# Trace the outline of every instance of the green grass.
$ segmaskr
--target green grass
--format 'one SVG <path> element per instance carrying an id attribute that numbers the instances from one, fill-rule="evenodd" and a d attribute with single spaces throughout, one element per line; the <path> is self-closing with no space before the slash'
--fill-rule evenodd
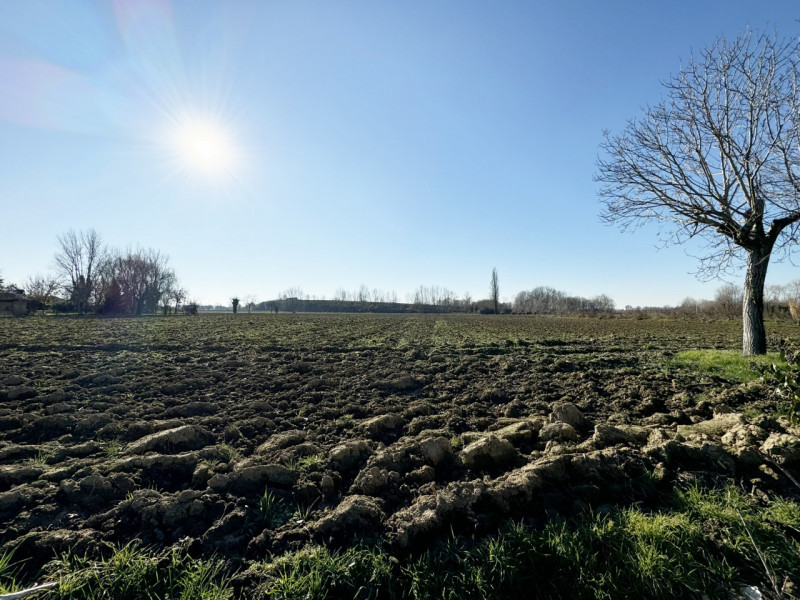
<path id="1" fill-rule="evenodd" d="M 0 595 L 17 591 L 19 587 L 17 583 L 18 565 L 13 558 L 13 552 L 9 551 L 5 551 L 0 556 Z"/>
<path id="2" fill-rule="evenodd" d="M 46 449 L 40 449 L 35 456 L 30 459 L 32 463 L 37 464 L 43 466 L 47 465 L 49 459 L 53 456 L 54 452 L 50 447 Z"/>
<path id="3" fill-rule="evenodd" d="M 570 521 L 555 520 L 538 529 L 514 523 L 497 535 L 481 540 L 452 536 L 417 558 L 400 563 L 383 550 L 365 545 L 338 552 L 314 545 L 273 560 L 251 564 L 250 573 L 260 584 L 254 597 L 286 600 L 350 598 L 376 599 L 391 598 L 428 599 L 506 598 L 635 599 L 725 597 L 743 585 L 756 585 L 778 598 L 771 581 L 779 588 L 785 580 L 800 581 L 800 504 L 781 499 L 762 507 L 732 487 L 714 491 L 692 489 L 675 494 L 673 511 L 648 513 L 635 508 L 617 510 L 606 516 L 588 514 Z"/>
<path id="4" fill-rule="evenodd" d="M 219 455 L 224 462 L 232 462 L 238 460 L 240 454 L 238 450 L 234 447 L 226 443 L 217 444 L 217 448 Z"/>
<path id="5" fill-rule="evenodd" d="M 63 600 L 97 600 L 109 598 L 124 598 L 130 600 L 149 600 L 164 599 L 187 600 L 230 600 L 234 596 L 228 580 L 222 573 L 221 561 L 192 559 L 181 549 L 170 549 L 158 552 L 130 543 L 115 549 L 109 557 L 103 560 L 94 560 L 74 555 L 66 556 L 48 565 L 48 569 L 58 575 L 58 586 L 42 597 Z"/>
<path id="6" fill-rule="evenodd" d="M 670 362 L 671 366 L 681 367 L 695 370 L 699 372 L 718 376 L 728 380 L 745 383 L 759 379 L 761 375 L 758 370 L 751 368 L 752 364 L 768 367 L 774 363 L 780 363 L 781 359 L 779 353 L 770 353 L 758 356 L 743 356 L 740 351 L 726 350 L 690 350 L 677 353 Z"/>
<path id="7" fill-rule="evenodd" d="M 323 463 L 325 457 L 321 454 L 315 454 L 301 457 L 291 457 L 283 460 L 283 465 L 288 469 L 299 474 L 305 474 L 319 469 Z"/>
<path id="8" fill-rule="evenodd" d="M 106 455 L 113 458 L 121 455 L 124 448 L 124 445 L 121 440 L 117 439 L 113 439 L 105 443 L 104 448 Z"/>
<path id="9" fill-rule="evenodd" d="M 273 598 L 299 600 L 329 598 L 352 598 L 362 600 L 394 597 L 392 576 L 396 575 L 397 565 L 390 560 L 387 554 L 373 548 L 361 546 L 341 552 L 334 552 L 320 546 L 308 546 L 302 550 L 268 562 L 254 563 L 250 568 L 250 573 L 260 581 L 254 598 Z"/>
<path id="10" fill-rule="evenodd" d="M 70 554 L 48 564 L 40 580 L 59 582 L 57 587 L 41 595 L 44 600 L 98 600 L 102 598 L 200 600 L 232 600 L 236 598 L 282 600 L 316 600 L 350 598 L 363 600 L 402 599 L 507 599 L 646 600 L 650 599 L 727 598 L 744 585 L 756 585 L 770 598 L 789 600 L 791 596 L 780 592 L 785 581 L 800 582 L 800 504 L 784 498 L 761 504 L 733 487 L 715 490 L 692 488 L 673 494 L 670 510 L 649 513 L 638 508 L 620 508 L 603 515 L 587 513 L 570 520 L 551 520 L 539 528 L 512 522 L 496 535 L 480 539 L 451 534 L 423 553 L 399 559 L 380 547 L 365 543 L 339 551 L 316 545 L 251 563 L 236 579 L 246 585 L 239 596 L 234 595 L 232 574 L 225 571 L 222 561 L 192 558 L 181 548 L 154 550 L 131 543 L 117 548 L 102 561 Z M 19 589 L 10 555 L 0 561 L 0 591 Z M 267 511 L 275 510 L 277 501 L 273 498 Z"/>
<path id="11" fill-rule="evenodd" d="M 263 524 L 272 529 L 279 527 L 288 521 L 291 515 L 291 511 L 270 489 L 266 489 L 258 501 L 257 510 L 259 519 Z"/>

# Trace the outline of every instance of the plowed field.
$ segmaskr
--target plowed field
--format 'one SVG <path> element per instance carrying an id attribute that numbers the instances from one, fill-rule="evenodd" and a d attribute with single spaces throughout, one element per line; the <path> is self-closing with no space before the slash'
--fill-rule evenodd
<path id="1" fill-rule="evenodd" d="M 675 432 L 678 427 L 712 419 L 716 406 L 769 419 L 777 410 L 765 387 L 698 375 L 669 364 L 674 351 L 696 348 L 738 348 L 741 324 L 697 321 L 488 316 L 238 315 L 136 319 L 34 318 L 0 320 L 0 542 L 28 560 L 31 570 L 61 551 L 95 549 L 136 539 L 157 547 L 183 543 L 199 555 L 244 559 L 295 549 L 310 541 L 344 546 L 361 537 L 378 538 L 399 552 L 412 551 L 450 529 L 492 532 L 507 518 L 566 513 L 590 505 L 658 502 L 658 482 L 640 474 L 666 468 L 665 482 L 681 477 L 683 472 L 702 471 L 701 478 L 756 479 L 755 486 L 775 486 L 735 466 L 720 468 L 639 451 L 653 431 Z M 573 456 L 563 473 L 536 471 L 551 483 L 540 489 L 513 484 L 531 468 L 557 456 Z M 544 430 L 556 407 L 569 402 L 579 410 L 572 432 Z M 769 333 L 798 338 L 795 325 L 769 325 Z M 613 440 L 598 424 L 627 435 Z M 439 509 L 450 495 L 452 510 Z M 436 514 L 425 522 L 426 506 Z"/>

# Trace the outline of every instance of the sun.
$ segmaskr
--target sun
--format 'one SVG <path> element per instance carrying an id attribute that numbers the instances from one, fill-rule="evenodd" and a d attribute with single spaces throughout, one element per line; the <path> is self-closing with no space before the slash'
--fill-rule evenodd
<path id="1" fill-rule="evenodd" d="M 192 119 L 180 123 L 175 129 L 171 137 L 171 147 L 182 167 L 189 171 L 209 177 L 218 177 L 231 174 L 237 166 L 237 150 L 230 131 L 220 124 L 212 121 L 197 119 Z"/>

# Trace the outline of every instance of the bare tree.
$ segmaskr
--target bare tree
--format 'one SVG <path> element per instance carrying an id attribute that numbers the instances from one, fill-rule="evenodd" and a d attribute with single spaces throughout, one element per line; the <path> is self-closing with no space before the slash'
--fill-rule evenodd
<path id="1" fill-rule="evenodd" d="M 630 122 L 620 136 L 607 134 L 601 148 L 605 155 L 598 160 L 596 180 L 603 184 L 599 193 L 605 204 L 603 218 L 627 228 L 652 220 L 668 223 L 670 232 L 664 243 L 679 243 L 698 236 L 708 243 L 709 253 L 701 258 L 699 274 L 710 278 L 746 262 L 747 268 L 742 302 L 744 355 L 766 353 L 766 337 L 763 320 L 763 290 L 770 257 L 784 258 L 798 240 L 800 213 L 800 104 L 798 68 L 800 45 L 797 39 L 787 41 L 747 32 L 731 42 L 720 40 L 697 56 L 693 56 L 679 72 L 664 83 L 667 98 L 655 107 L 647 108 L 642 118 Z"/>
<path id="2" fill-rule="evenodd" d="M 784 288 L 784 298 L 787 304 L 791 319 L 796 323 L 800 325 L 800 280 L 795 280 L 785 285 Z"/>
<path id="3" fill-rule="evenodd" d="M 303 300 L 306 296 L 302 289 L 298 286 L 294 286 L 287 289 L 279 294 L 279 299 L 285 300 L 294 299 Z"/>
<path id="4" fill-rule="evenodd" d="M 159 299 L 164 316 L 168 315 L 171 309 L 171 303 L 175 292 L 178 288 L 178 281 L 174 272 L 169 269 L 162 281 L 161 294 Z"/>
<path id="5" fill-rule="evenodd" d="M 736 318 L 741 309 L 742 301 L 742 292 L 735 284 L 725 284 L 716 291 L 714 301 L 716 311 L 723 316 L 727 318 Z"/>
<path id="6" fill-rule="evenodd" d="M 779 304 L 785 301 L 787 295 L 788 287 L 787 285 L 772 284 L 774 285 L 766 285 L 764 295 L 765 303 L 770 304 Z"/>
<path id="7" fill-rule="evenodd" d="M 255 295 L 250 294 L 245 297 L 244 302 L 245 300 L 245 305 L 247 309 L 248 314 L 250 314 L 252 309 L 255 307 L 256 303 L 256 299 Z"/>
<path id="8" fill-rule="evenodd" d="M 494 314 L 499 314 L 499 281 L 497 272 L 496 268 L 493 268 L 492 273 L 490 284 L 490 298 L 492 302 L 494 310 Z"/>
<path id="9" fill-rule="evenodd" d="M 58 270 L 65 280 L 65 290 L 79 313 L 83 314 L 88 308 L 89 300 L 95 290 L 95 281 L 96 269 L 104 259 L 105 251 L 101 237 L 93 228 L 85 232 L 71 230 L 57 238 L 59 247 L 55 255 L 55 259 Z"/>
<path id="10" fill-rule="evenodd" d="M 464 312 L 470 313 L 472 309 L 472 300 L 471 296 L 469 292 L 465 292 L 463 298 L 463 300 Z"/>
<path id="11" fill-rule="evenodd" d="M 241 300 L 237 297 L 233 297 L 232 299 L 231 297 L 231 302 L 233 310 L 234 315 L 237 314 L 238 308 L 240 301 Z"/>
<path id="12" fill-rule="evenodd" d="M 55 297 L 55 293 L 63 286 L 61 282 L 56 276 L 36 274 L 36 275 L 29 277 L 25 285 L 25 289 L 26 293 L 30 299 L 40 302 L 45 305 L 50 305 Z M 0 280 L 0 290 L 3 284 Z"/>
<path id="13" fill-rule="evenodd" d="M 176 315 L 179 310 L 180 304 L 187 298 L 188 294 L 187 290 L 176 285 L 171 292 L 171 300 L 175 302 L 175 306 L 174 311 Z"/>
<path id="14" fill-rule="evenodd" d="M 680 310 L 685 313 L 698 313 L 699 311 L 700 302 L 692 297 L 685 297 L 679 306 Z"/>

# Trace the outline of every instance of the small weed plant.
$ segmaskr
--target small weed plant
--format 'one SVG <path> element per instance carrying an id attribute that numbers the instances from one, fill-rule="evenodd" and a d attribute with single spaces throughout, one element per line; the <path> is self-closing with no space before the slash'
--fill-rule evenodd
<path id="1" fill-rule="evenodd" d="M 224 464 L 219 459 L 213 458 L 207 458 L 202 460 L 200 464 L 205 467 L 211 471 L 215 472 Z"/>
<path id="2" fill-rule="evenodd" d="M 314 454 L 308 456 L 302 457 L 299 461 L 299 467 L 301 472 L 305 473 L 313 471 L 318 469 L 322 464 L 324 460 L 324 454 Z"/>
<path id="3" fill-rule="evenodd" d="M 282 461 L 284 466 L 291 471 L 300 474 L 305 474 L 317 470 L 323 462 L 324 458 L 323 454 L 314 454 L 312 455 L 299 457 L 291 456 L 286 458 Z"/>
<path id="4" fill-rule="evenodd" d="M 44 448 L 40 448 L 37 452 L 35 456 L 31 457 L 31 462 L 44 467 L 47 466 L 49 460 L 55 453 L 53 449 L 49 447 Z"/>
<path id="5" fill-rule="evenodd" d="M 115 457 L 119 456 L 122 452 L 124 446 L 122 442 L 118 439 L 114 439 L 107 442 L 104 447 L 104 450 L 107 456 L 111 457 Z"/>
<path id="6" fill-rule="evenodd" d="M 235 448 L 226 443 L 222 443 L 217 446 L 218 453 L 222 460 L 226 462 L 230 462 L 234 461 L 238 459 L 240 455 L 239 451 Z"/>
<path id="7" fill-rule="evenodd" d="M 259 499 L 257 510 L 259 520 L 265 525 L 271 529 L 277 528 L 285 523 L 291 515 L 291 511 L 284 505 L 283 501 L 267 488 Z"/>
<path id="8" fill-rule="evenodd" d="M 291 520 L 299 524 L 308 521 L 310 517 L 313 512 L 313 508 L 316 503 L 316 500 L 310 504 L 306 506 L 298 504 L 295 511 L 291 516 Z"/>

